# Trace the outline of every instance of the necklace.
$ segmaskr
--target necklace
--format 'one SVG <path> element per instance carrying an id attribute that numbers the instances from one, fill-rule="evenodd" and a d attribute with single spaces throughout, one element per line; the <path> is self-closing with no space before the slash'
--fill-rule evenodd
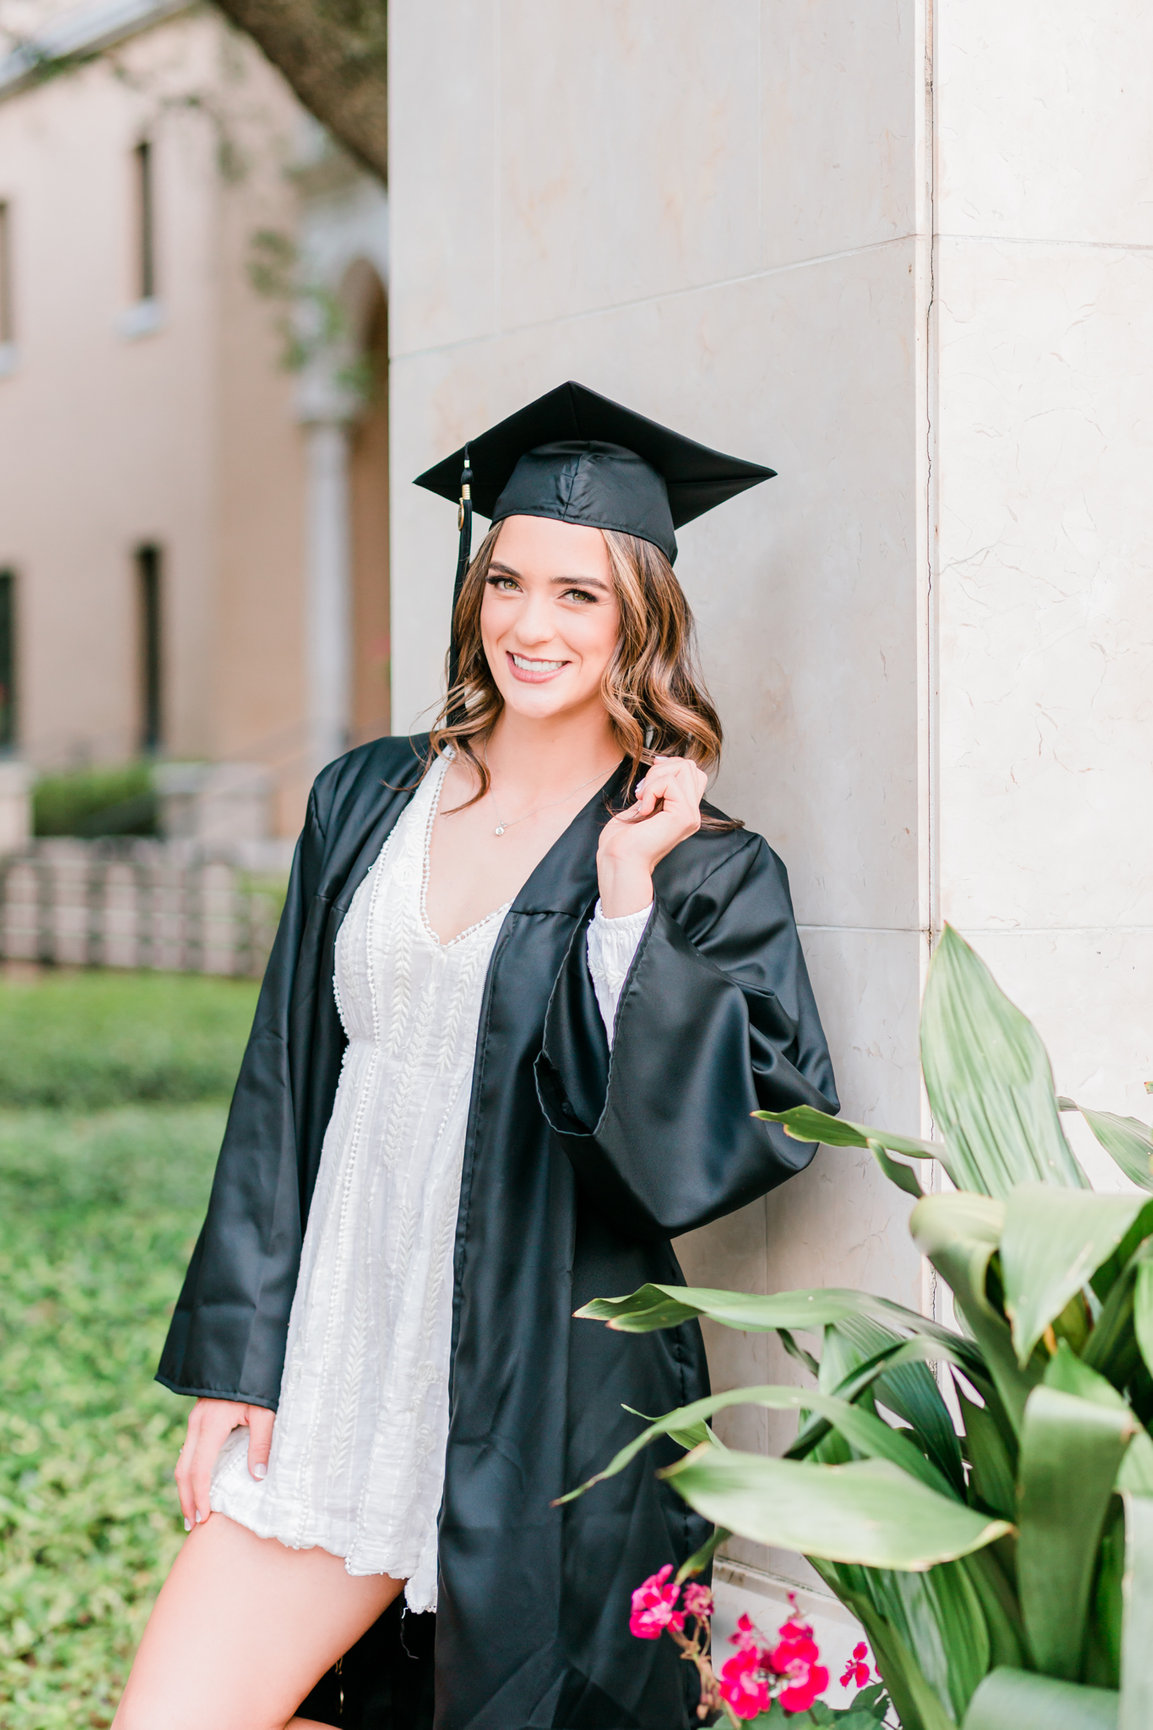
<path id="1" fill-rule="evenodd" d="M 499 820 L 493 832 L 494 836 L 500 837 L 510 828 L 524 822 L 533 816 L 567 802 L 601 775 L 598 770 L 564 796 L 535 808 L 514 819 L 504 819 L 495 803 L 495 798 L 490 789 L 490 796 L 493 802 L 493 809 Z"/>

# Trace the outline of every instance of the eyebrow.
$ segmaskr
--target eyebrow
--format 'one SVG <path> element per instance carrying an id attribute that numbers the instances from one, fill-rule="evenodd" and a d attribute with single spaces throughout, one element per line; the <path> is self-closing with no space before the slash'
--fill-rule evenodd
<path id="1" fill-rule="evenodd" d="M 551 584 L 569 587 L 574 586 L 599 590 L 606 594 L 611 592 L 610 587 L 600 579 L 591 576 L 579 575 L 559 576 L 549 579 Z M 520 580 L 523 576 L 518 570 L 494 559 L 489 566 L 490 573 L 494 572 L 498 574 L 507 575 Z"/>

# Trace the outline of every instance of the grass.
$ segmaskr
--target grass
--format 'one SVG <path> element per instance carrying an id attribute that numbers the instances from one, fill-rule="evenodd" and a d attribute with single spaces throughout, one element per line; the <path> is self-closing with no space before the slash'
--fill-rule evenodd
<path id="1" fill-rule="evenodd" d="M 190 975 L 107 972 L 47 972 L 24 984 L 10 980 L 0 987 L 0 1106 L 44 1106 L 86 1111 L 132 1102 L 181 1103 L 229 1095 L 255 1004 L 255 987 L 251 982 Z"/>
<path id="2" fill-rule="evenodd" d="M 143 1621 L 183 1533 L 170 1476 L 188 1406 L 150 1380 L 183 1269 L 200 1220 L 255 988 L 231 981 L 89 974 L 0 986 L 0 1629 L 0 1722 L 6 1730 L 102 1730 L 109 1725 Z"/>

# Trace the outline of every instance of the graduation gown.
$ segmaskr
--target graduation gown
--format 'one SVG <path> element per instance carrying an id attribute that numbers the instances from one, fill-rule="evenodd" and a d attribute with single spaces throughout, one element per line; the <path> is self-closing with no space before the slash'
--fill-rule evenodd
<path id="1" fill-rule="evenodd" d="M 439 1533 L 438 1610 L 434 1621 L 390 1611 L 302 1706 L 304 1715 L 369 1730 L 676 1730 L 694 1720 L 695 1674 L 667 1640 L 643 1643 L 628 1634 L 629 1592 L 648 1574 L 698 1548 L 707 1528 L 654 1470 L 680 1453 L 672 1442 L 641 1455 L 630 1470 L 562 1509 L 551 1502 L 600 1468 L 639 1426 L 623 1405 L 654 1415 L 707 1392 L 704 1346 L 697 1324 L 644 1335 L 618 1334 L 572 1315 L 588 1299 L 682 1278 L 669 1239 L 752 1201 L 807 1164 L 814 1151 L 748 1115 L 757 1107 L 836 1106 L 831 1066 L 796 933 L 784 868 L 759 835 L 701 831 L 678 846 L 655 870 L 655 907 L 620 1000 L 611 1056 L 585 959 L 585 931 L 597 901 L 596 844 L 609 804 L 598 792 L 551 848 L 510 906 L 490 960 L 479 1023 L 455 1241 L 450 1423 Z M 419 779 L 427 738 L 376 740 L 329 765 L 316 780 L 231 1110 L 207 1210 L 157 1374 L 175 1392 L 276 1406 L 304 1229 L 346 1043 L 333 996 L 334 940 L 351 900 Z M 607 794 L 623 798 L 623 764 Z"/>

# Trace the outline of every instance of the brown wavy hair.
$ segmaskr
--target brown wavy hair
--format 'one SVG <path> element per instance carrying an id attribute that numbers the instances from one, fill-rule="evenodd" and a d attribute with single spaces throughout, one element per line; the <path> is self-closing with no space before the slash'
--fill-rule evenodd
<path id="1" fill-rule="evenodd" d="M 628 787 L 657 755 L 684 755 L 711 775 L 720 763 L 722 727 L 697 665 L 693 617 L 667 556 L 646 540 L 618 531 L 602 530 L 621 619 L 621 636 L 602 678 L 601 695 L 622 754 L 630 760 Z M 468 569 L 454 613 L 454 634 L 459 647 L 457 675 L 429 733 L 429 764 L 450 746 L 476 771 L 480 787 L 466 805 L 482 798 L 491 784 L 483 749 L 504 706 L 484 652 L 480 623 L 482 603 L 499 533 L 499 524 L 490 529 Z M 741 827 L 737 821 L 706 816 L 703 825 L 712 829 Z"/>

